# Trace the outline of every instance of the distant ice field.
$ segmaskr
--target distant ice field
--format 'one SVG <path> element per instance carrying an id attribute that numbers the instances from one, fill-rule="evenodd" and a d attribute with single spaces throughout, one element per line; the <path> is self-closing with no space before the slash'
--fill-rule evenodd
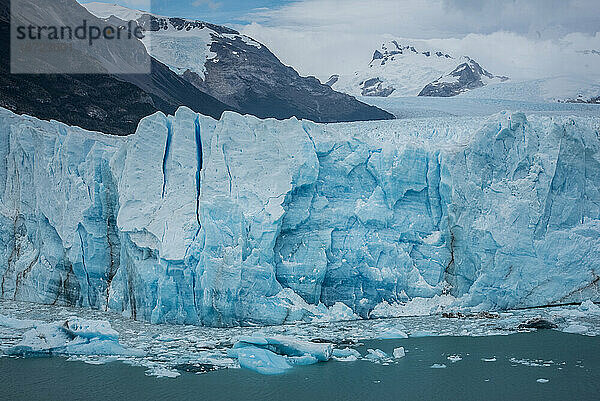
<path id="1" fill-rule="evenodd" d="M 372 97 L 357 97 L 360 101 L 379 107 L 395 115 L 398 119 L 442 117 L 455 116 L 487 116 L 507 110 L 523 112 L 527 114 L 560 115 L 570 115 L 584 117 L 600 117 L 600 105 L 589 104 L 564 103 L 540 101 L 536 95 L 522 100 L 475 97 L 477 90 L 472 93 L 448 98 L 426 97 L 398 97 L 394 98 Z M 485 96 L 485 92 L 479 95 Z"/>

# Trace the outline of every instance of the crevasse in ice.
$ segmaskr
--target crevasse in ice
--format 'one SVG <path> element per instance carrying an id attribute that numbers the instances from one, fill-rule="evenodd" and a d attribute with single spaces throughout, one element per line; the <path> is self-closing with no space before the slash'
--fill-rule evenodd
<path id="1" fill-rule="evenodd" d="M 147 321 L 220 326 L 287 323 L 326 314 L 343 319 L 367 317 L 379 304 L 378 315 L 409 300 L 424 299 L 489 310 L 599 299 L 600 221 L 600 141 L 596 122 L 583 118 L 550 117 L 503 113 L 481 121 L 446 119 L 320 125 L 296 120 L 263 120 L 227 112 L 219 122 L 181 107 L 173 117 L 158 113 L 143 119 L 134 135 L 123 138 L 88 132 L 55 122 L 45 122 L 0 110 L 0 254 L 1 294 L 2 298 L 110 310 Z"/>

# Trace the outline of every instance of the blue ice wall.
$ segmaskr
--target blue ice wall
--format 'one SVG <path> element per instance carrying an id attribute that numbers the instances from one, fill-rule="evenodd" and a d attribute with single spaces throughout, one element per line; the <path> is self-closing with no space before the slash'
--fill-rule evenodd
<path id="1" fill-rule="evenodd" d="M 322 125 L 295 120 L 263 120 L 226 112 L 219 122 L 181 107 L 173 117 L 157 113 L 142 120 L 135 135 L 123 139 L 0 111 L 0 286 L 2 298 L 110 310 L 155 323 L 200 324 L 218 326 L 285 323 L 334 313 L 367 317 L 376 305 L 444 295 L 454 297 L 454 306 L 492 310 L 570 302 L 599 298 L 600 222 L 600 142 L 596 120 L 504 114 L 466 125 L 452 119 L 433 121 L 427 128 L 417 122 L 385 122 Z"/>

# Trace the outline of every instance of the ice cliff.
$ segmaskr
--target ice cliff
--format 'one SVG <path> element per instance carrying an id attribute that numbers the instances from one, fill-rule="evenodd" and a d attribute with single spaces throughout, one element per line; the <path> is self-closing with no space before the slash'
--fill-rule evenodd
<path id="1" fill-rule="evenodd" d="M 277 121 L 225 113 L 219 122 L 181 107 L 174 117 L 157 113 L 142 120 L 135 135 L 123 138 L 88 132 L 55 122 L 45 122 L 0 110 L 0 254 L 1 294 L 2 298 L 110 310 L 147 321 L 224 326 L 283 323 L 325 316 L 344 318 L 368 317 L 372 310 L 423 298 L 475 309 L 501 309 L 600 299 L 600 138 L 595 120 L 504 113 L 479 122 L 457 126 L 455 120 L 359 123 L 323 125 L 295 120 Z"/>

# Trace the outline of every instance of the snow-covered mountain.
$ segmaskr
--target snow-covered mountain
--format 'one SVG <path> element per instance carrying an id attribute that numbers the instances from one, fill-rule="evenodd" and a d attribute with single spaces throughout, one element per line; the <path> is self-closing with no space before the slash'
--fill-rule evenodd
<path id="1" fill-rule="evenodd" d="M 91 13 L 116 25 L 133 19 L 149 33 L 143 41 L 151 55 L 198 88 L 237 110 L 263 118 L 269 117 L 284 118 L 294 116 L 320 122 L 368 120 L 394 118 L 391 114 L 360 102 L 348 95 L 336 92 L 313 77 L 300 77 L 295 70 L 282 64 L 279 59 L 262 44 L 229 28 L 196 20 L 160 16 L 115 5 L 94 2 L 83 4 Z"/>
<path id="2" fill-rule="evenodd" d="M 424 87 L 419 94 L 419 96 L 450 97 L 478 88 L 491 84 L 499 83 L 507 81 L 509 77 L 499 76 L 495 76 L 481 67 L 478 63 L 467 56 L 463 57 L 465 61 L 457 67 L 451 72 L 443 76 Z"/>
<path id="3" fill-rule="evenodd" d="M 224 110 L 236 110 L 200 90 L 164 65 L 149 56 L 143 44 L 137 41 L 132 44 L 135 51 L 144 55 L 143 59 L 151 64 L 151 74 L 123 74 L 121 70 L 113 67 L 102 74 L 56 74 L 50 75 L 28 74 L 10 74 L 11 51 L 10 46 L 10 1 L 0 0 L 0 105 L 14 112 L 31 115 L 48 120 L 56 120 L 88 129 L 112 134 L 125 135 L 133 133 L 142 118 L 157 111 L 173 113 L 181 104 L 218 119 Z M 102 26 L 103 22 L 91 14 L 74 0 L 53 1 L 21 0 L 22 7 L 29 3 L 31 9 L 38 9 L 37 18 L 45 25 L 66 26 L 78 24 L 85 20 L 88 24 Z M 98 52 L 107 65 L 122 65 L 137 62 L 141 59 L 131 60 L 133 50 L 128 47 L 111 47 L 98 45 Z M 30 59 L 29 63 L 34 67 L 45 60 Z M 84 56 L 77 53 L 76 58 L 80 63 Z"/>
<path id="4" fill-rule="evenodd" d="M 466 56 L 458 58 L 444 52 L 428 49 L 421 49 L 412 45 L 393 40 L 383 44 L 380 49 L 376 50 L 367 68 L 350 75 L 336 75 L 331 77 L 328 82 L 334 89 L 357 96 L 399 97 L 404 96 L 452 96 L 491 83 L 507 81 L 507 77 L 495 76 L 484 69 L 474 60 Z"/>

